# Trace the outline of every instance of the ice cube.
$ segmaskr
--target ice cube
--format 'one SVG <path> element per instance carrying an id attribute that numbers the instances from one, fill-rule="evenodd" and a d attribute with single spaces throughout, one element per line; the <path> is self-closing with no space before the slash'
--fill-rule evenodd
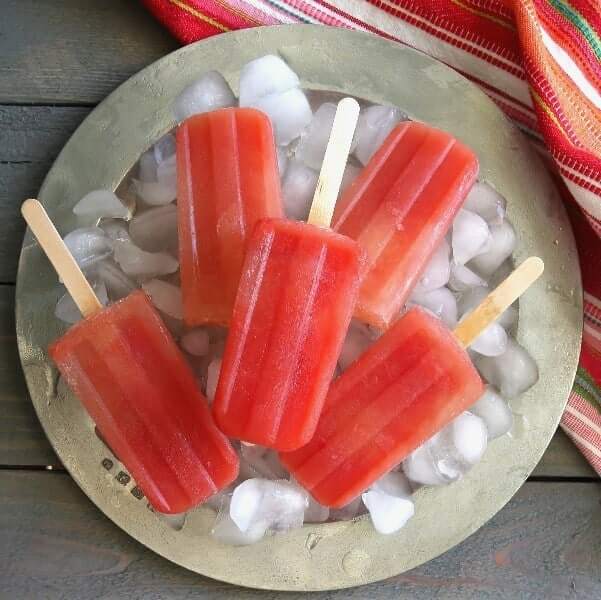
<path id="1" fill-rule="evenodd" d="M 467 196 L 463 208 L 477 214 L 487 221 L 489 224 L 498 225 L 503 221 L 506 210 L 506 201 L 502 196 L 487 183 L 478 181 L 474 185 Z"/>
<path id="2" fill-rule="evenodd" d="M 295 157 L 302 161 L 311 168 L 319 171 L 321 167 L 330 135 L 336 111 L 336 105 L 332 103 L 324 103 L 315 112 L 307 130 L 303 133 L 298 144 Z"/>
<path id="3" fill-rule="evenodd" d="M 458 314 L 457 309 L 457 302 L 452 292 L 444 287 L 421 293 L 414 291 L 410 298 L 411 302 L 426 308 L 439 318 L 451 329 L 455 327 L 457 323 Z"/>
<path id="4" fill-rule="evenodd" d="M 206 356 L 209 352 L 209 343 L 210 345 L 209 335 L 205 328 L 196 328 L 189 331 L 182 336 L 180 343 L 184 350 L 190 354 L 196 356 Z"/>
<path id="5" fill-rule="evenodd" d="M 380 479 L 366 492 L 362 494 L 363 502 L 368 510 L 375 529 L 381 534 L 390 534 L 400 530 L 413 515 L 416 509 L 411 498 L 411 489 L 409 483 L 402 472 L 391 472 Z"/>
<path id="6" fill-rule="evenodd" d="M 282 183 L 282 197 L 285 214 L 289 218 L 299 220 L 306 220 L 309 214 L 310 209 L 318 178 L 318 173 L 296 160 L 291 160 L 288 165 Z"/>
<path id="7" fill-rule="evenodd" d="M 344 521 L 352 519 L 365 512 L 361 496 L 358 496 L 343 507 L 335 509 L 330 509 L 330 515 L 329 517 L 330 521 Z"/>
<path id="8" fill-rule="evenodd" d="M 514 228 L 509 222 L 504 221 L 497 225 L 491 225 L 490 229 L 491 233 L 491 240 L 490 247 L 486 252 L 479 255 L 471 260 L 469 266 L 479 274 L 486 278 L 490 277 L 513 252 L 516 246 L 517 239 Z"/>
<path id="9" fill-rule="evenodd" d="M 241 531 L 246 532 L 260 524 L 266 528 L 278 531 L 284 531 L 302 526 L 305 511 L 308 506 L 308 494 L 300 487 L 284 480 L 274 481 L 258 478 L 246 480 L 235 488 L 232 496 L 230 508 L 230 516 Z"/>
<path id="10" fill-rule="evenodd" d="M 84 227 L 73 230 L 64 237 L 64 241 L 67 247 L 81 269 L 85 271 L 100 261 L 110 256 L 113 252 L 113 241 L 107 236 L 103 230 L 98 227 Z"/>
<path id="11" fill-rule="evenodd" d="M 136 193 L 142 199 L 144 203 L 150 206 L 160 206 L 168 204 L 175 200 L 177 193 L 177 189 L 176 185 L 162 183 L 157 181 L 142 181 L 134 179 L 133 182 Z"/>
<path id="12" fill-rule="evenodd" d="M 456 264 L 463 265 L 476 256 L 485 252 L 490 248 L 491 240 L 491 235 L 489 227 L 485 220 L 475 213 L 461 209 L 454 220 L 452 228 L 452 242 L 453 260 Z"/>
<path id="13" fill-rule="evenodd" d="M 340 195 L 342 195 L 346 190 L 355 180 L 361 171 L 361 168 L 356 166 L 352 164 L 347 164 L 344 171 L 342 180 L 340 188 Z"/>
<path id="14" fill-rule="evenodd" d="M 82 316 L 77 306 L 68 292 L 66 292 L 58 301 L 54 313 L 57 318 L 62 321 L 71 324 L 73 324 L 81 320 Z M 108 304 L 107 290 L 103 282 L 94 282 L 92 286 L 96 295 L 103 306 Z"/>
<path id="15" fill-rule="evenodd" d="M 327 521 L 330 515 L 330 509 L 316 501 L 313 497 L 309 495 L 308 498 L 308 505 L 305 511 L 304 516 L 304 523 L 321 523 Z"/>
<path id="16" fill-rule="evenodd" d="M 406 118 L 404 114 L 396 107 L 377 105 L 373 105 L 362 110 L 359 117 L 355 134 L 355 140 L 356 144 L 355 155 L 362 164 L 366 165 L 374 153 L 382 144 L 387 136 L 397 124 Z"/>
<path id="17" fill-rule="evenodd" d="M 88 193 L 73 207 L 73 213 L 79 217 L 85 218 L 91 221 L 103 218 L 112 218 L 129 219 L 132 215 L 130 209 L 118 198 L 114 192 L 104 189 L 98 189 Z"/>
<path id="18" fill-rule="evenodd" d="M 469 412 L 464 412 L 451 422 L 450 426 L 452 433 L 452 442 L 458 457 L 470 466 L 476 464 L 482 457 L 487 447 L 488 433 L 485 423 L 481 418 Z"/>
<path id="19" fill-rule="evenodd" d="M 444 239 L 432 256 L 424 270 L 414 290 L 418 294 L 434 290 L 443 287 L 448 283 L 451 271 L 450 256 L 450 246 Z"/>
<path id="20" fill-rule="evenodd" d="M 273 127 L 276 143 L 280 145 L 286 145 L 299 136 L 311 121 L 312 115 L 309 103 L 303 91 L 297 87 L 287 91 L 262 97 L 249 105 L 269 115 Z"/>
<path id="21" fill-rule="evenodd" d="M 459 478 L 459 472 L 448 473 L 444 474 L 439 470 L 435 459 L 439 443 L 440 434 L 436 434 L 415 450 L 403 461 L 402 468 L 407 477 L 414 482 L 430 486 L 445 485 Z"/>
<path id="22" fill-rule="evenodd" d="M 119 219 L 109 219 L 101 222 L 99 226 L 112 241 L 130 241 L 129 230 L 125 222 Z"/>
<path id="23" fill-rule="evenodd" d="M 152 148 L 142 154 L 138 162 L 138 179 L 143 182 L 157 182 L 157 164 L 154 151 Z"/>
<path id="24" fill-rule="evenodd" d="M 300 79 L 282 59 L 274 55 L 266 55 L 248 62 L 240 71 L 240 106 L 252 106 L 258 100 L 266 96 L 278 94 L 300 86 Z"/>
<path id="25" fill-rule="evenodd" d="M 487 282 L 467 267 L 456 263 L 451 263 L 451 271 L 449 281 L 449 286 L 453 291 L 460 292 L 465 292 L 474 287 L 487 287 Z"/>
<path id="26" fill-rule="evenodd" d="M 114 254 L 116 262 L 120 265 L 122 269 L 126 274 L 137 278 L 141 280 L 150 279 L 160 276 L 170 274 L 176 272 L 179 267 L 178 261 L 170 255 L 164 252 L 154 253 L 147 252 L 139 248 L 132 243 L 124 242 L 116 242 Z"/>
<path id="27" fill-rule="evenodd" d="M 507 403 L 496 391 L 492 386 L 486 386 L 484 393 L 476 403 L 469 408 L 470 412 L 481 418 L 485 423 L 487 428 L 489 441 L 495 439 L 510 431 L 513 424 L 513 415 Z"/>
<path id="28" fill-rule="evenodd" d="M 343 371 L 347 369 L 372 343 L 373 339 L 367 326 L 357 320 L 353 320 L 350 325 L 338 360 L 338 363 Z"/>
<path id="29" fill-rule="evenodd" d="M 105 284 L 108 295 L 112 301 L 116 301 L 127 296 L 136 289 L 136 285 L 117 265 L 112 259 L 107 259 L 99 262 L 95 266 L 95 275 Z"/>
<path id="30" fill-rule="evenodd" d="M 212 111 L 217 109 L 235 106 L 236 100 L 230 87 L 227 82 L 219 72 L 215 71 L 208 71 L 197 80 L 191 83 L 180 92 L 174 101 L 173 106 L 173 113 L 177 121 L 181 122 L 193 115 L 206 112 Z"/>
<path id="31" fill-rule="evenodd" d="M 259 445 L 249 444 L 242 442 L 240 448 L 240 476 L 246 478 L 260 478 L 276 480 L 287 478 L 287 472 L 281 464 L 276 452 Z"/>
<path id="32" fill-rule="evenodd" d="M 478 306 L 490 292 L 489 288 L 482 286 L 475 286 L 462 293 L 458 301 L 458 310 L 460 318 L 462 318 Z M 517 321 L 518 315 L 518 311 L 516 306 L 512 305 L 495 321 L 500 324 L 505 330 L 511 329 Z"/>
<path id="33" fill-rule="evenodd" d="M 177 189 L 177 165 L 176 156 L 175 154 L 157 165 L 157 182 L 167 189 Z"/>
<path id="34" fill-rule="evenodd" d="M 129 231 L 131 238 L 136 245 L 143 250 L 150 252 L 156 252 L 169 250 L 174 252 L 177 248 L 178 242 L 177 215 L 177 207 L 173 204 L 167 204 L 137 214 L 131 221 Z"/>
<path id="35" fill-rule="evenodd" d="M 152 148 L 156 164 L 159 165 L 166 161 L 174 158 L 176 151 L 176 141 L 174 133 L 167 133 L 156 142 Z"/>
<path id="36" fill-rule="evenodd" d="M 183 319 L 183 312 L 182 297 L 180 288 L 170 283 L 157 279 L 152 279 L 142 284 L 142 288 L 150 297 L 153 303 L 157 309 L 175 319 L 179 320 Z"/>
<path id="37" fill-rule="evenodd" d="M 277 152 L 277 156 L 278 170 L 281 178 L 283 177 L 287 167 L 289 161 L 287 147 L 277 146 L 276 150 Z"/>
<path id="38" fill-rule="evenodd" d="M 499 356 L 493 357 L 484 356 L 476 357 L 476 366 L 482 375 L 487 381 L 498 389 L 503 397 L 509 399 L 515 398 L 535 384 L 538 379 L 538 369 L 536 363 L 526 350 L 514 340 L 509 338 L 505 352 Z"/>
<path id="39" fill-rule="evenodd" d="M 468 412 L 464 412 L 455 419 L 446 427 L 437 433 L 414 451 L 403 461 L 402 467 L 409 480 L 425 485 L 444 485 L 457 480 L 469 470 L 481 457 L 486 449 L 487 439 L 487 429 L 483 420 Z"/>
<path id="40" fill-rule="evenodd" d="M 206 396 L 210 404 L 213 401 L 217 387 L 222 362 L 222 358 L 215 358 L 208 364 L 207 377 L 207 381 Z"/>
<path id="41" fill-rule="evenodd" d="M 252 525 L 244 532 L 240 530 L 230 516 L 230 505 L 231 501 L 229 495 L 222 500 L 211 532 L 213 537 L 224 544 L 235 546 L 241 546 L 253 544 L 263 538 L 266 532 L 266 527 L 262 522 L 258 522 Z"/>
<path id="42" fill-rule="evenodd" d="M 470 345 L 470 349 L 482 355 L 493 357 L 498 356 L 504 353 L 507 347 L 508 336 L 505 330 L 499 323 L 493 322 L 484 329 Z"/>
<path id="43" fill-rule="evenodd" d="M 172 529 L 176 531 L 181 531 L 185 523 L 186 519 L 186 513 L 167 514 L 156 512 L 160 519 L 168 525 Z"/>

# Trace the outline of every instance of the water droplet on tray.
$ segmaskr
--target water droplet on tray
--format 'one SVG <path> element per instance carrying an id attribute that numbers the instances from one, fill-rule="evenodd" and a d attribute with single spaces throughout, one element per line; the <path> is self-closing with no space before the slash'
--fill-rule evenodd
<path id="1" fill-rule="evenodd" d="M 321 541 L 322 537 L 314 533 L 310 533 L 307 537 L 305 542 L 305 546 L 308 551 L 311 552 L 318 544 Z"/>
<path id="2" fill-rule="evenodd" d="M 359 577 L 371 566 L 371 558 L 365 551 L 358 549 L 353 549 L 345 554 L 342 560 L 342 567 L 347 574 L 352 577 Z"/>

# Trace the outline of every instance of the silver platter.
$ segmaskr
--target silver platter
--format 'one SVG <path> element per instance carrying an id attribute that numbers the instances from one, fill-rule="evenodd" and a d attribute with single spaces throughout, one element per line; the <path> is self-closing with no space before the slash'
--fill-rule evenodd
<path id="1" fill-rule="evenodd" d="M 450 132 L 477 151 L 481 164 L 481 175 L 508 199 L 508 215 L 517 232 L 520 244 L 513 258 L 518 262 L 530 255 L 542 256 L 546 266 L 544 277 L 521 300 L 517 338 L 534 356 L 540 368 L 540 381 L 512 406 L 521 415 L 517 435 L 502 437 L 491 444 L 483 460 L 462 480 L 444 488 L 424 488 L 416 494 L 416 516 L 397 535 L 377 535 L 366 516 L 350 522 L 307 526 L 287 534 L 270 537 L 251 547 L 228 547 L 214 541 L 209 534 L 214 512 L 202 507 L 189 514 L 182 531 L 175 531 L 148 509 L 127 473 L 94 434 L 92 424 L 77 401 L 59 382 L 46 354 L 47 344 L 65 330 L 52 313 L 60 292 L 53 271 L 29 232 L 25 237 L 19 267 L 16 304 L 19 349 L 32 401 L 47 435 L 62 462 L 85 493 L 112 521 L 140 542 L 175 563 L 212 578 L 254 588 L 286 590 L 327 590 L 359 585 L 393 576 L 427 561 L 453 547 L 489 520 L 515 493 L 542 456 L 558 424 L 574 378 L 580 346 L 582 323 L 582 293 L 576 249 L 565 211 L 546 171 L 521 134 L 477 87 L 442 64 L 422 54 L 368 34 L 304 25 L 254 29 L 221 35 L 181 49 L 152 64 L 122 85 L 94 110 L 67 143 L 44 182 L 39 197 L 63 234 L 75 226 L 72 205 L 88 191 L 97 188 L 116 189 L 139 155 L 175 124 L 169 110 L 172 99 L 184 86 L 209 68 L 221 71 L 236 91 L 240 67 L 250 59 L 268 53 L 279 53 L 301 77 L 304 88 L 350 95 L 372 102 L 397 105 L 412 116 Z"/>

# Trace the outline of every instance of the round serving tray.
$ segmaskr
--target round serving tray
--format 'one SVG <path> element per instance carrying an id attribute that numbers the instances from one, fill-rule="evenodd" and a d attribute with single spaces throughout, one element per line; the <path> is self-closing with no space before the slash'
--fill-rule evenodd
<path id="1" fill-rule="evenodd" d="M 573 381 L 579 353 L 582 324 L 582 293 L 576 249 L 567 217 L 548 174 L 521 134 L 477 87 L 444 65 L 416 51 L 368 34 L 316 26 L 301 25 L 254 29 L 221 35 L 180 49 L 151 65 L 122 85 L 91 113 L 66 145 L 45 180 L 39 197 L 63 234 L 77 225 L 70 208 L 90 189 L 101 188 L 116 189 L 139 155 L 175 124 L 170 111 L 171 101 L 185 85 L 207 70 L 218 69 L 237 91 L 239 69 L 249 60 L 267 53 L 279 53 L 301 77 L 303 88 L 351 95 L 370 102 L 397 105 L 414 118 L 447 130 L 474 149 L 480 158 L 481 176 L 508 198 L 508 216 L 517 231 L 519 243 L 513 258 L 518 262 L 530 255 L 542 256 L 546 266 L 544 277 L 520 301 L 517 338 L 534 356 L 540 368 L 540 381 L 512 405 L 519 416 L 515 433 L 492 442 L 483 459 L 463 480 L 442 488 L 423 488 L 416 493 L 416 515 L 399 533 L 388 536 L 377 534 L 366 516 L 347 522 L 313 525 L 267 538 L 252 547 L 228 547 L 212 539 L 210 532 L 214 512 L 201 507 L 188 514 L 183 528 L 178 532 L 152 512 L 127 472 L 94 433 L 93 425 L 75 397 L 59 381 L 46 353 L 47 345 L 65 330 L 52 313 L 60 291 L 53 270 L 28 231 L 25 237 L 19 267 L 16 302 L 18 344 L 31 398 L 46 433 L 60 459 L 84 492 L 108 517 L 137 540 L 173 562 L 212 578 L 255 588 L 287 590 L 325 590 L 357 585 L 390 577 L 429 560 L 457 544 L 489 520 L 511 498 L 540 459 L 557 426 Z"/>

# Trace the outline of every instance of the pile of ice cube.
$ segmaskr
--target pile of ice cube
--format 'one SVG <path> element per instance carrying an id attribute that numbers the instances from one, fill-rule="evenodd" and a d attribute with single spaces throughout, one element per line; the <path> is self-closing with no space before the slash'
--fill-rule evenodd
<path id="1" fill-rule="evenodd" d="M 217 513 L 212 535 L 226 544 L 253 544 L 269 532 L 284 531 L 310 523 L 351 519 L 368 511 L 377 531 L 386 535 L 398 531 L 414 514 L 413 492 L 420 486 L 445 485 L 459 479 L 482 458 L 488 442 L 511 431 L 513 416 L 508 403 L 535 383 L 539 375 L 534 360 L 512 337 L 519 315 L 515 306 L 484 331 L 470 348 L 470 355 L 488 385 L 481 399 L 347 506 L 332 510 L 317 503 L 282 467 L 275 451 L 239 442 L 240 475 L 236 483 L 207 502 Z M 122 196 L 135 196 L 136 211 L 111 191 L 93 190 L 78 202 L 73 210 L 82 226 L 66 235 L 64 239 L 104 304 L 116 301 L 141 286 L 149 295 L 179 343 L 210 402 L 214 396 L 227 331 L 218 327 L 186 328 L 182 321 L 182 304 L 179 277 L 176 201 L 177 184 L 174 134 L 169 132 L 141 156 L 130 177 L 121 185 Z M 305 94 L 296 75 L 283 60 L 270 54 L 250 62 L 241 70 L 239 102 L 223 77 L 215 71 L 207 73 L 184 89 L 174 101 L 173 110 L 177 122 L 199 113 L 235 105 L 255 107 L 267 113 L 273 123 L 286 214 L 293 219 L 306 219 L 335 113 L 335 104 L 312 102 L 319 94 Z M 486 182 L 478 182 L 472 189 L 449 234 L 430 261 L 408 303 L 422 305 L 453 329 L 507 272 L 507 266 L 516 244 L 516 234 L 505 214 L 505 199 Z M 395 106 L 363 106 L 342 187 L 349 186 L 395 125 L 407 117 Z M 380 332 L 353 320 L 339 359 L 338 372 L 343 371 L 378 338 Z M 64 294 L 57 303 L 55 315 L 69 324 L 81 318 L 69 296 Z M 186 521 L 182 518 L 165 519 L 178 530 Z"/>

